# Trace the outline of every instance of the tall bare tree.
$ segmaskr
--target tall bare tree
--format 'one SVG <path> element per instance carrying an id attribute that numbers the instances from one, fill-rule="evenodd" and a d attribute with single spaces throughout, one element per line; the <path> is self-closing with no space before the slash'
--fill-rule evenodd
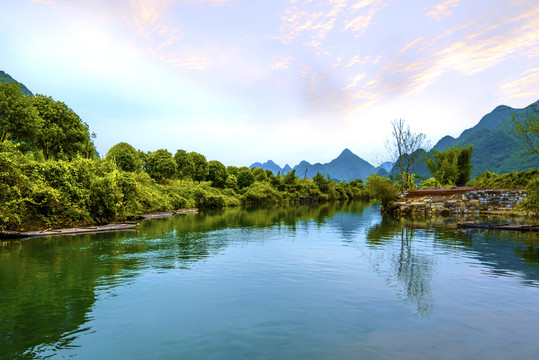
<path id="1" fill-rule="evenodd" d="M 411 187 L 413 181 L 412 174 L 412 167 L 423 160 L 423 153 L 418 150 L 422 149 L 428 151 L 430 144 L 427 140 L 425 134 L 412 132 L 403 119 L 401 119 L 392 121 L 392 138 L 385 144 L 390 153 L 393 163 L 398 165 L 400 170 L 401 180 L 400 191 Z"/>

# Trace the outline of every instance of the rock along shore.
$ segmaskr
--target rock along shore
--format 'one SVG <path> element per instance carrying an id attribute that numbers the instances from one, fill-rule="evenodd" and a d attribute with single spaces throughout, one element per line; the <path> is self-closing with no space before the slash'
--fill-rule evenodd
<path id="1" fill-rule="evenodd" d="M 397 217 L 406 216 L 416 216 L 439 215 L 444 216 L 464 214 L 491 214 L 510 215 L 515 213 L 515 209 L 520 205 L 527 195 L 525 189 L 476 189 L 465 187 L 464 188 L 446 189 L 432 189 L 408 191 L 402 195 L 402 199 L 391 204 L 385 210 Z"/>

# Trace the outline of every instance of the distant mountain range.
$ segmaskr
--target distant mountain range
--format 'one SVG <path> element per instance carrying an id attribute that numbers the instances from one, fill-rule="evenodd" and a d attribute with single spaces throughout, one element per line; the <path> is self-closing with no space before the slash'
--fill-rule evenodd
<path id="1" fill-rule="evenodd" d="M 539 167 L 539 156 L 523 156 L 523 150 L 518 141 L 509 135 L 504 126 L 505 122 L 514 114 L 518 116 L 526 112 L 526 108 L 516 109 L 504 105 L 497 107 L 490 113 L 486 115 L 473 127 L 464 131 L 457 139 L 447 135 L 438 141 L 433 150 L 442 151 L 455 146 L 465 146 L 474 145 L 471 162 L 473 166 L 471 175 L 472 179 L 487 170 L 500 174 L 517 171 L 522 171 Z M 302 161 L 292 169 L 296 171 L 296 176 L 303 178 L 312 178 L 318 173 L 336 180 L 348 181 L 360 178 L 364 179 L 371 174 L 375 173 L 381 176 L 395 176 L 399 171 L 396 167 L 392 167 L 391 162 L 385 162 L 380 167 L 375 167 L 346 148 L 337 158 L 326 164 L 311 164 L 306 161 Z M 257 167 L 270 170 L 274 173 L 284 174 L 292 170 L 288 164 L 282 169 L 271 160 L 264 163 L 255 163 L 250 166 L 252 168 Z M 425 164 L 422 162 L 413 168 L 412 172 L 424 178 L 432 177 Z M 539 109 L 539 100 L 534 103 Z M 433 156 L 432 150 L 426 156 Z"/>
<path id="2" fill-rule="evenodd" d="M 302 161 L 297 165 L 292 168 L 288 164 L 281 168 L 271 160 L 264 163 L 254 163 L 249 168 L 261 168 L 269 170 L 276 174 L 278 173 L 285 174 L 293 170 L 296 170 L 296 176 L 303 178 L 312 178 L 318 173 L 336 180 L 343 181 L 350 181 L 360 178 L 364 179 L 370 175 L 376 173 L 380 170 L 387 172 L 388 164 L 384 162 L 383 167 L 377 168 L 353 153 L 348 149 L 344 149 L 339 156 L 330 162 L 323 164 L 320 163 L 312 164 L 306 161 Z"/>
<path id="3" fill-rule="evenodd" d="M 3 71 L 0 70 L 0 80 L 4 82 L 13 83 L 13 82 L 21 84 L 21 89 L 22 93 L 26 95 L 33 96 L 32 92 L 23 84 L 20 83 L 14 79 L 8 74 Z"/>

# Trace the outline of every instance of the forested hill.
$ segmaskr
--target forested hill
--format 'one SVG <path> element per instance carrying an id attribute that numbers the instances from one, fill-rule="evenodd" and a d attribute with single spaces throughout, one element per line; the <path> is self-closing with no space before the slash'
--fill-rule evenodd
<path id="1" fill-rule="evenodd" d="M 505 124 L 513 115 L 520 116 L 533 111 L 533 106 L 536 106 L 535 113 L 539 108 L 539 100 L 525 108 L 517 109 L 502 105 L 498 106 L 490 113 L 482 117 L 474 127 L 464 130 L 458 138 L 446 136 L 439 140 L 432 150 L 442 151 L 455 146 L 462 147 L 474 145 L 471 161 L 472 166 L 471 179 L 487 170 L 499 174 L 521 171 L 526 171 L 532 168 L 539 168 L 539 156 L 523 156 L 524 150 L 518 141 L 509 134 Z M 416 174 L 424 178 L 428 178 L 432 176 L 423 161 L 412 169 L 412 173 Z M 394 176 L 400 171 L 395 167 L 391 170 L 390 175 Z M 433 157 L 433 153 L 431 150 L 426 156 Z"/>
<path id="2" fill-rule="evenodd" d="M 27 88 L 24 84 L 20 83 L 14 79 L 8 74 L 3 71 L 0 70 L 0 80 L 5 82 L 12 83 L 17 83 L 21 84 L 21 90 L 24 95 L 33 96 L 32 92 Z"/>
<path id="3" fill-rule="evenodd" d="M 526 111 L 530 111 L 529 107 L 518 109 L 503 105 L 499 105 L 492 112 L 482 117 L 478 124 L 471 128 L 466 130 L 456 139 L 449 136 L 442 138 L 432 149 L 442 151 L 454 146 L 465 146 L 474 145 L 471 163 L 473 165 L 471 177 L 474 178 L 479 174 L 487 170 L 500 174 L 518 171 L 523 171 L 533 168 L 539 167 L 539 158 L 536 156 L 523 156 L 523 149 L 517 140 L 510 136 L 504 124 L 510 119 L 512 115 L 519 116 L 526 114 Z M 536 106 L 536 114 L 539 109 L 539 100 L 529 106 Z"/>
<path id="4" fill-rule="evenodd" d="M 344 149 L 339 156 L 328 163 L 322 164 L 320 163 L 312 164 L 306 161 L 302 161 L 292 169 L 287 164 L 283 169 L 270 160 L 264 163 L 257 162 L 251 165 L 250 168 L 261 168 L 272 171 L 275 175 L 279 172 L 284 175 L 290 171 L 295 170 L 298 177 L 312 179 L 318 172 L 324 176 L 328 176 L 332 179 L 340 181 L 350 181 L 360 178 L 364 179 L 370 175 L 377 172 L 379 169 L 375 167 L 352 152 L 348 149 Z"/>

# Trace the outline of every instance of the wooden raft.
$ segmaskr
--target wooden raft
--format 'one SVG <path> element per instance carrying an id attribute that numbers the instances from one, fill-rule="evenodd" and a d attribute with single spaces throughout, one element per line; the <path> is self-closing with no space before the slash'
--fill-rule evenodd
<path id="1" fill-rule="evenodd" d="M 175 211 L 169 212 L 164 212 L 145 214 L 137 216 L 136 219 L 139 220 L 153 219 L 160 218 L 166 218 L 181 214 L 194 214 L 198 213 L 198 209 L 194 208 L 190 208 L 192 209 L 180 209 Z"/>
<path id="2" fill-rule="evenodd" d="M 38 231 L 19 232 L 17 231 L 0 231 L 0 238 L 16 238 L 37 237 L 42 236 L 61 235 L 65 235 L 87 233 L 101 232 L 123 230 L 130 229 L 135 227 L 139 225 L 138 223 L 113 223 L 105 225 L 99 226 L 83 227 L 60 229 L 49 229 Z"/>
<path id="3" fill-rule="evenodd" d="M 539 231 L 539 225 L 505 225 L 485 223 L 467 222 L 463 223 L 457 223 L 457 227 L 464 228 L 471 228 L 490 229 L 503 230 L 520 231 L 524 231 L 535 232 Z"/>

